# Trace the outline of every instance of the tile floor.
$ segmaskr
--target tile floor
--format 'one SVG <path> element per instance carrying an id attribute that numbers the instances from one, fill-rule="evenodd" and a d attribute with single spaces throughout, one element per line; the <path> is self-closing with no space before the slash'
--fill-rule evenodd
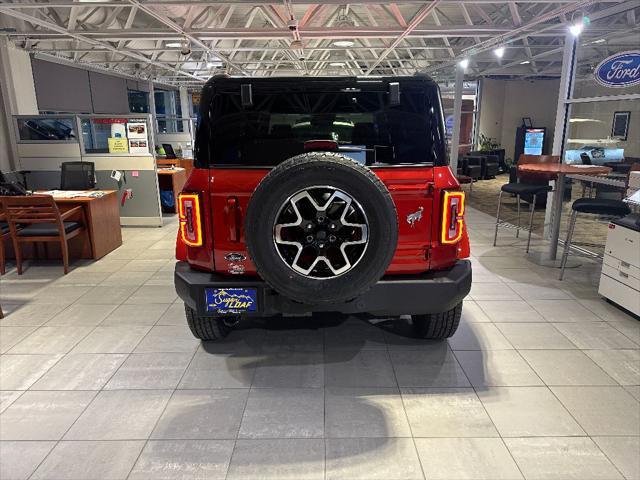
<path id="1" fill-rule="evenodd" d="M 172 285 L 175 220 L 160 229 L 124 229 L 124 246 L 96 263 L 76 262 L 70 275 L 62 276 L 60 265 L 31 265 L 21 277 L 11 272 L 0 280 L 0 300 L 7 316 L 0 321 L 0 479 L 301 479 L 490 479 L 640 479 L 640 322 L 597 298 L 598 265 L 588 263 L 567 272 L 567 281 L 557 282 L 554 270 L 536 266 L 523 255 L 523 242 L 514 240 L 512 231 L 501 232 L 499 249 L 491 247 L 492 216 L 468 209 L 474 268 L 474 286 L 465 304 L 461 328 L 448 342 L 428 342 L 412 338 L 409 322 L 380 319 L 371 324 L 357 319 L 299 319 L 266 322 L 233 333 L 224 343 L 202 344 L 191 336 Z M 545 247 L 536 239 L 534 249 Z"/>

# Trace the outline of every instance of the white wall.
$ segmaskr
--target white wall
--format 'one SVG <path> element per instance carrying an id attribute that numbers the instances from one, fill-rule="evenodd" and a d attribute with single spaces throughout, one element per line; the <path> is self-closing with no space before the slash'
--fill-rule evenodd
<path id="1" fill-rule="evenodd" d="M 12 161 L 13 156 L 9 134 L 7 117 L 4 108 L 4 100 L 2 95 L 2 91 L 0 88 L 0 171 L 8 171 L 13 170 L 12 166 L 13 160 Z"/>
<path id="2" fill-rule="evenodd" d="M 6 83 L 6 88 L 7 100 L 11 108 L 13 114 L 30 115 L 39 113 L 36 96 L 30 57 L 28 52 L 16 47 L 4 38 L 4 44 L 0 46 L 0 59 L 2 62 L 3 76 L 2 80 Z"/>
<path id="3" fill-rule="evenodd" d="M 506 157 L 513 157 L 515 145 L 515 135 L 517 127 L 520 126 L 523 117 L 531 117 L 534 127 L 546 127 L 548 151 L 552 143 L 559 89 L 559 79 L 541 80 L 506 80 L 482 78 L 482 93 L 480 109 L 479 129 L 480 133 L 496 139 L 506 151 Z"/>

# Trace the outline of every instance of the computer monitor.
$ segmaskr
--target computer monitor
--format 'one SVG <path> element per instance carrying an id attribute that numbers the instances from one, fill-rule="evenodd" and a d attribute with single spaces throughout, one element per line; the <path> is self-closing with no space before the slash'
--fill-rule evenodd
<path id="1" fill-rule="evenodd" d="M 173 148 L 171 144 L 169 144 L 163 143 L 162 145 L 165 152 L 165 158 L 168 159 L 176 159 L 177 157 Z"/>

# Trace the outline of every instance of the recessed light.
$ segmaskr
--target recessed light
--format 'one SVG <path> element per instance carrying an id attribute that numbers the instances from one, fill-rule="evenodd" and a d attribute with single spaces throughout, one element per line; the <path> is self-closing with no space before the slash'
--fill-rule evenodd
<path id="1" fill-rule="evenodd" d="M 353 46 L 354 45 L 354 41 L 350 40 L 337 40 L 333 42 L 333 44 L 334 46 L 342 48 L 348 48 Z"/>

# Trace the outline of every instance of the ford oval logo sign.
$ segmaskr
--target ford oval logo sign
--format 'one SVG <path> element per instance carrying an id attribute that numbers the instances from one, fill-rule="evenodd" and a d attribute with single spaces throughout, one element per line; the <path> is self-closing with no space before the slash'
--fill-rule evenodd
<path id="1" fill-rule="evenodd" d="M 594 73 L 595 79 L 598 83 L 606 87 L 619 88 L 632 86 L 640 83 L 640 50 L 623 52 L 609 57 L 602 61 L 596 68 Z"/>

